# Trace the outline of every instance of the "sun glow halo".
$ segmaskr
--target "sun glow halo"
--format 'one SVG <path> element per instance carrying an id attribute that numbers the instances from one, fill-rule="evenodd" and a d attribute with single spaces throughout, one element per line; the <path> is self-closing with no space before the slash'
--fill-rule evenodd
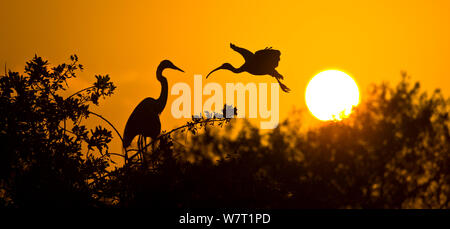
<path id="1" fill-rule="evenodd" d="M 342 120 L 350 115 L 353 106 L 357 106 L 359 102 L 359 90 L 355 80 L 347 74 L 341 71 L 335 70 L 327 70 L 320 73 L 313 77 L 308 84 L 305 95 L 306 104 L 311 113 L 317 118 L 322 121 L 335 120 Z"/>

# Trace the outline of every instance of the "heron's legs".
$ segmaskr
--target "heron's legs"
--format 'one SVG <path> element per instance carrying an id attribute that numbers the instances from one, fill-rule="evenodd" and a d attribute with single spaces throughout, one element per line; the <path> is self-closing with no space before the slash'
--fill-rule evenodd
<path id="1" fill-rule="evenodd" d="M 138 143 L 137 141 L 138 148 L 138 152 L 140 155 L 142 161 L 143 152 L 142 145 L 142 143 L 141 145 L 142 141 L 142 137 L 140 134 L 138 137 Z"/>
<path id="2" fill-rule="evenodd" d="M 277 80 L 281 89 L 285 92 L 288 93 L 290 92 L 290 90 L 287 86 L 280 82 L 280 81 L 277 77 Z"/>
<path id="3" fill-rule="evenodd" d="M 271 75 L 272 76 L 276 78 L 277 80 L 280 79 L 281 80 L 285 78 L 279 73 L 275 70 L 274 69 Z"/>
<path id="4" fill-rule="evenodd" d="M 147 150 L 147 144 L 146 139 L 148 138 L 144 136 L 143 139 L 143 146 L 144 150 L 143 153 L 143 157 L 142 159 L 145 166 L 147 162 L 146 159 L 146 154 L 148 153 Z"/>

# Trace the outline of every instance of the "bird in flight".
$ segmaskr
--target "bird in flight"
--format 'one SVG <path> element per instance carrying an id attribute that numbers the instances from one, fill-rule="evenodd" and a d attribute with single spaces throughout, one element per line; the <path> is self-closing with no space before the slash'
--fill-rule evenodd
<path id="1" fill-rule="evenodd" d="M 245 61 L 243 65 L 238 68 L 233 67 L 230 63 L 225 63 L 219 67 L 213 70 L 208 74 L 206 78 L 207 78 L 214 72 L 221 69 L 229 70 L 235 73 L 247 72 L 253 75 L 270 75 L 275 78 L 278 82 L 281 89 L 285 92 L 289 92 L 290 90 L 287 86 L 280 82 L 284 77 L 274 69 L 278 66 L 280 59 L 281 52 L 279 50 L 275 50 L 271 48 L 266 48 L 262 50 L 257 51 L 254 53 L 246 49 L 242 48 L 230 43 L 230 48 L 242 55 Z"/>

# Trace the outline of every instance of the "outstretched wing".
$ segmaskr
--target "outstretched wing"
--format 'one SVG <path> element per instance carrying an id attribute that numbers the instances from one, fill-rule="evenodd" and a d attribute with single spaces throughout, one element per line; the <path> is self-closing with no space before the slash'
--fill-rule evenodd
<path id="1" fill-rule="evenodd" d="M 235 51 L 242 55 L 246 61 L 253 57 L 255 55 L 250 51 L 248 50 L 237 46 L 231 43 L 230 44 L 230 48 L 231 48 Z"/>

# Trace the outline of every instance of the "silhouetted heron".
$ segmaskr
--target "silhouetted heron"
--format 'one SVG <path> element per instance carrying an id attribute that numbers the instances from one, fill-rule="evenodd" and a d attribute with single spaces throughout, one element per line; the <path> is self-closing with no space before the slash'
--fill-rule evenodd
<path id="1" fill-rule="evenodd" d="M 123 147 L 126 149 L 131 143 L 135 136 L 139 135 L 138 146 L 142 154 L 143 145 L 146 137 L 150 137 L 154 143 L 161 131 L 161 124 L 159 116 L 166 106 L 168 95 L 168 83 L 166 78 L 162 74 L 163 70 L 167 68 L 185 72 L 177 67 L 169 60 L 163 60 L 159 65 L 156 72 L 157 79 L 161 84 L 161 90 L 159 98 L 155 99 L 148 97 L 141 101 L 129 117 L 125 127 L 123 138 Z M 143 153 L 141 157 L 144 157 Z M 142 158 L 143 162 L 144 158 Z"/>

